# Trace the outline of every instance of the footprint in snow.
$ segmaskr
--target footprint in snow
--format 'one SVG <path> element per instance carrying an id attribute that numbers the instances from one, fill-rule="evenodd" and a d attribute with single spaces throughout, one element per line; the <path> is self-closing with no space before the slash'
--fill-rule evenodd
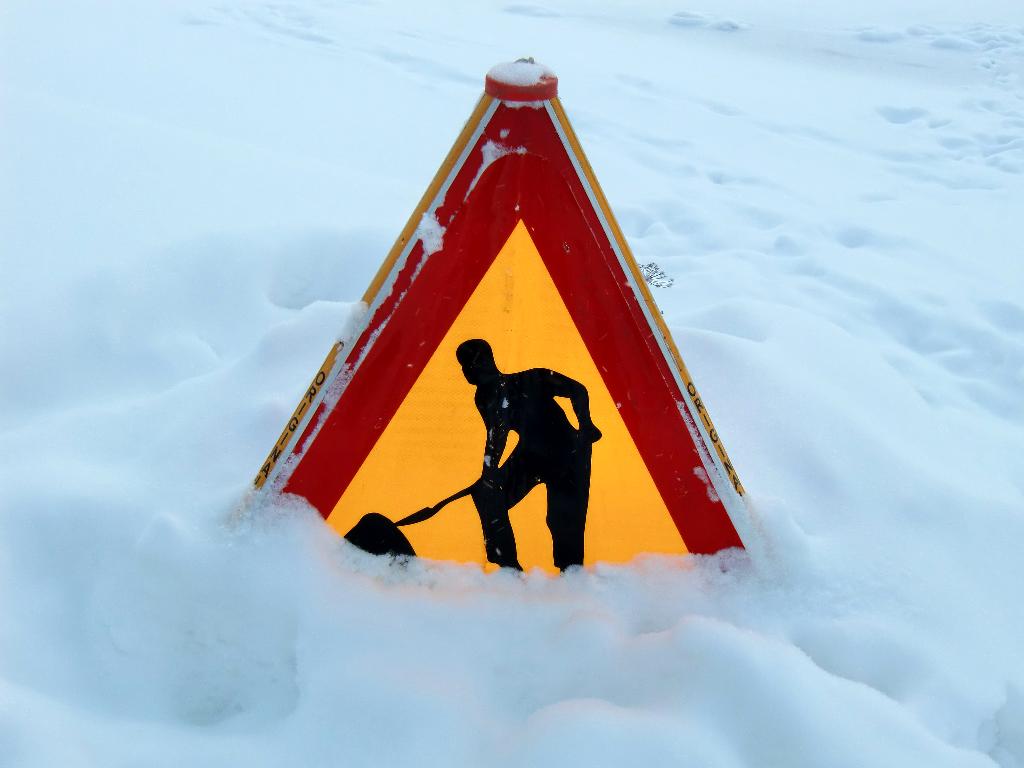
<path id="1" fill-rule="evenodd" d="M 672 15 L 669 19 L 669 25 L 686 28 L 700 28 L 726 32 L 734 32 L 746 29 L 748 25 L 734 20 L 717 18 L 701 13 L 686 11 L 681 11 Z"/>
<path id="2" fill-rule="evenodd" d="M 297 40 L 306 43 L 311 43 L 323 46 L 334 46 L 336 41 L 322 30 L 321 20 L 311 15 L 297 5 L 274 3 L 236 8 L 227 6 L 218 9 L 219 14 L 233 22 L 250 25 L 273 37 L 289 41 Z M 217 24 L 221 21 L 204 20 L 204 24 Z M 189 23 L 195 25 L 196 21 L 186 21 Z"/>
<path id="3" fill-rule="evenodd" d="M 904 34 L 898 31 L 882 29 L 877 27 L 866 27 L 856 31 L 855 37 L 862 42 L 875 43 L 889 43 L 896 42 L 904 38 Z"/>
<path id="4" fill-rule="evenodd" d="M 513 4 L 505 6 L 502 10 L 506 13 L 523 16 L 539 18 L 556 18 L 561 16 L 561 14 L 551 9 L 536 5 L 528 4 Z"/>
<path id="5" fill-rule="evenodd" d="M 928 115 L 927 110 L 915 107 L 880 106 L 876 110 L 886 121 L 892 124 L 905 124 L 924 117 Z"/>

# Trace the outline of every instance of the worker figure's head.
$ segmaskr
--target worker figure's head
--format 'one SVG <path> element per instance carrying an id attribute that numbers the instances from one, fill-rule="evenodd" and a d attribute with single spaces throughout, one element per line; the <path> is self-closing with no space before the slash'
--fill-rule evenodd
<path id="1" fill-rule="evenodd" d="M 474 385 L 478 385 L 490 379 L 498 377 L 500 373 L 496 366 L 491 347 L 486 341 L 479 339 L 471 339 L 460 344 L 456 351 L 456 357 L 461 366 L 467 382 Z"/>

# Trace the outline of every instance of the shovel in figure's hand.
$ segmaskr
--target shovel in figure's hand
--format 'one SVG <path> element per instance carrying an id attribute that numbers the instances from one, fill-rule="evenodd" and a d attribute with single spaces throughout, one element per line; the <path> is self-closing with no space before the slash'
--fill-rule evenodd
<path id="1" fill-rule="evenodd" d="M 400 526 L 410 525 L 428 520 L 435 515 L 445 506 L 472 493 L 475 483 L 431 507 L 424 508 L 396 522 L 378 513 L 368 513 L 343 537 L 351 543 L 372 555 L 415 556 L 415 552 L 407 537 L 399 530 Z"/>

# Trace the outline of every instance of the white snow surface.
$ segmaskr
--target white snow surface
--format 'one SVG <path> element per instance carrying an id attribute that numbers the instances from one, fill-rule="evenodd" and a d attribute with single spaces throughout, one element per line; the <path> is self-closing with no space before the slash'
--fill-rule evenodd
<path id="1" fill-rule="evenodd" d="M 423 252 L 426 257 L 439 251 L 443 246 L 443 239 L 446 228 L 439 223 L 435 215 L 431 213 L 424 213 L 418 226 L 415 232 L 415 237 L 422 241 Z"/>
<path id="2" fill-rule="evenodd" d="M 1024 766 L 1024 37 L 1019 0 L 860 2 L 598 2 L 267 3 L 8 0 L 0 9 L 0 430 L 0 766 L 570 766 Z M 656 263 L 673 282 L 654 292 L 746 487 L 758 534 L 747 552 L 681 559 L 650 557 L 561 577 L 485 575 L 474 567 L 423 562 L 399 569 L 350 549 L 307 508 L 282 502 L 241 512 L 252 477 L 479 97 L 488 67 L 526 51 L 554 65 L 562 98 L 639 262 Z"/>

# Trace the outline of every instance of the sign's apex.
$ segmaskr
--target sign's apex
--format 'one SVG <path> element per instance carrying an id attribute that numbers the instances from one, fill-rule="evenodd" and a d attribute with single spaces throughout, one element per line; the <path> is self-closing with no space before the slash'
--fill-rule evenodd
<path id="1" fill-rule="evenodd" d="M 495 98 L 504 101 L 522 102 L 547 100 L 556 97 L 558 81 L 554 73 L 548 68 L 530 57 L 495 65 L 485 76 L 485 92 Z"/>

